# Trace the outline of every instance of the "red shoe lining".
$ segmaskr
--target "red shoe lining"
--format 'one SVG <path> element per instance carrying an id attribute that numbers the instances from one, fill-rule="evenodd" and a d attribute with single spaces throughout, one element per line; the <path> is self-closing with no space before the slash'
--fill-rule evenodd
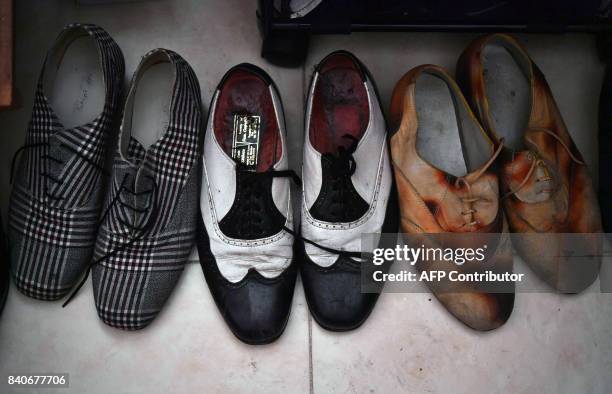
<path id="1" fill-rule="evenodd" d="M 216 139 L 226 154 L 231 157 L 232 151 L 234 120 L 234 115 L 241 115 L 260 116 L 261 120 L 257 167 L 257 172 L 265 172 L 279 160 L 282 154 L 282 148 L 280 132 L 268 83 L 256 74 L 247 70 L 238 68 L 229 75 L 222 84 L 214 115 L 214 130 Z"/>
<path id="2" fill-rule="evenodd" d="M 342 146 L 346 148 L 352 144 L 351 139 L 342 137 L 348 134 L 358 139 L 362 137 L 366 130 L 369 120 L 369 108 L 367 91 L 364 85 L 362 71 L 352 58 L 345 54 L 340 53 L 329 56 L 324 62 L 320 69 L 313 96 L 309 135 L 311 143 L 315 149 L 321 153 L 337 153 L 338 147 Z"/>

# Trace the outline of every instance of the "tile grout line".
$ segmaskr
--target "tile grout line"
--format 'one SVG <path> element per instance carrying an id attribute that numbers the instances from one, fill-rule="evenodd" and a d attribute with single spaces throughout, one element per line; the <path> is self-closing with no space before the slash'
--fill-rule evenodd
<path id="1" fill-rule="evenodd" d="M 308 313 L 308 323 L 309 357 L 309 390 L 310 394 L 314 394 L 314 373 L 313 368 L 312 345 L 312 318 L 309 312 Z"/>
<path id="2" fill-rule="evenodd" d="M 314 394 L 314 370 L 313 366 L 312 343 L 312 317 L 307 306 L 308 322 L 308 341 L 309 375 L 309 393 Z M 308 96 L 307 86 L 306 69 L 306 60 L 302 65 L 302 89 L 303 93 L 302 98 L 302 110 L 305 111 L 306 109 L 306 104 Z M 308 130 L 303 130 L 302 139 L 303 141 Z M 305 125 L 305 117 L 303 117 L 302 126 L 304 129 Z"/>

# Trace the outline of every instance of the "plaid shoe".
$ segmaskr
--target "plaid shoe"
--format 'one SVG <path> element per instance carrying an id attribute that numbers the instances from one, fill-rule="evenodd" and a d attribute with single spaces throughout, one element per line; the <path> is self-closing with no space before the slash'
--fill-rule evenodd
<path id="1" fill-rule="evenodd" d="M 24 152 L 18 166 L 9 206 L 9 231 L 11 270 L 17 288 L 27 296 L 44 300 L 55 300 L 64 296 L 75 283 L 90 261 L 95 240 L 104 187 L 107 181 L 103 176 L 107 137 L 111 132 L 119 104 L 125 62 L 120 49 L 107 32 L 95 25 L 72 24 L 66 27 L 60 34 L 46 58 L 38 83 L 32 116 L 26 138 L 26 143 L 15 155 L 11 172 L 13 176 L 18 152 Z"/>
<path id="2" fill-rule="evenodd" d="M 113 164 L 111 184 L 97 240 L 92 275 L 95 301 L 99 316 L 107 325 L 128 330 L 141 329 L 148 325 L 160 311 L 179 278 L 192 248 L 196 229 L 197 205 L 199 197 L 199 163 L 197 149 L 202 116 L 200 90 L 196 75 L 186 61 L 174 52 L 157 48 L 144 57 L 135 73 L 125 107 L 118 145 Z"/>

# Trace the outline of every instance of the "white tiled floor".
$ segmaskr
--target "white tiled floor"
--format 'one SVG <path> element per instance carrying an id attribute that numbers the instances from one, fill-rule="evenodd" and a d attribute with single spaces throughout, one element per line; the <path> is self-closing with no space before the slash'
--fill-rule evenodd
<path id="1" fill-rule="evenodd" d="M 144 331 L 129 334 L 107 327 L 97 319 L 89 282 L 67 309 L 58 304 L 32 301 L 12 289 L 0 323 L 0 387 L 2 392 L 26 392 L 5 386 L 6 374 L 70 372 L 70 393 L 141 392 L 310 392 L 488 392 L 609 393 L 612 377 L 612 295 L 591 293 L 573 297 L 548 294 L 518 294 L 513 317 L 502 329 L 486 334 L 472 332 L 453 319 L 429 294 L 384 294 L 369 320 L 357 331 L 341 334 L 325 332 L 310 320 L 299 282 L 288 328 L 277 343 L 261 347 L 246 346 L 234 338 L 226 327 L 212 301 L 198 264 L 190 264 L 162 314 Z M 362 34 L 315 37 L 304 69 L 283 69 L 266 64 L 259 56 L 259 36 L 254 21 L 255 2 L 242 0 L 166 0 L 102 6 L 77 6 L 69 0 L 17 1 L 17 85 L 24 105 L 18 110 L 0 114 L 0 181 L 3 187 L 0 199 L 4 213 L 8 200 L 8 170 L 13 152 L 22 144 L 35 85 L 44 53 L 63 24 L 74 21 L 95 22 L 106 28 L 124 50 L 129 75 L 145 52 L 160 45 L 179 52 L 190 62 L 199 76 L 205 104 L 222 75 L 231 65 L 248 60 L 264 67 L 276 82 L 282 94 L 288 125 L 291 164 L 299 169 L 303 128 L 303 93 L 314 64 L 330 50 L 344 48 L 352 51 L 366 63 L 376 80 L 386 109 L 393 84 L 407 69 L 422 63 L 436 63 L 453 70 L 457 57 L 474 34 Z M 564 36 L 521 36 L 531 54 L 548 78 L 572 134 L 591 168 L 597 168 L 597 100 L 604 66 L 597 61 L 591 36 L 568 35 Z"/>

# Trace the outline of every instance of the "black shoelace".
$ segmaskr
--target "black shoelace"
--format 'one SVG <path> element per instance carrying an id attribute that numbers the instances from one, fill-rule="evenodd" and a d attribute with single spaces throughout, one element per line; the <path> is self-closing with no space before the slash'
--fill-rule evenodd
<path id="1" fill-rule="evenodd" d="M 117 203 L 135 213 L 142 214 L 155 211 L 157 202 L 156 193 L 158 187 L 153 176 L 145 175 L 152 180 L 152 188 L 139 192 L 135 191 L 135 180 L 131 189 L 126 186 L 126 182 L 129 174 L 126 173 L 123 178 L 114 198 L 109 204 L 102 216 L 99 222 L 99 226 L 101 226 L 109 212 Z M 87 269 L 82 278 L 63 304 L 62 307 L 67 306 L 69 302 L 73 299 L 85 283 L 94 265 L 99 264 L 110 258 L 129 247 L 146 236 L 148 231 L 152 226 L 154 221 L 149 217 L 147 221 L 144 225 L 140 226 L 127 222 L 118 217 L 118 221 L 129 229 L 131 233 L 129 240 L 88 265 Z M 145 195 L 149 195 L 147 206 L 143 208 L 138 208 L 123 201 L 121 197 L 123 191 L 130 195 L 136 197 Z"/>
<path id="2" fill-rule="evenodd" d="M 253 182 L 261 184 L 260 182 L 266 179 L 273 178 L 291 178 L 296 185 L 301 187 L 302 181 L 295 171 L 291 170 L 282 170 L 278 171 L 271 168 L 264 172 L 256 172 L 250 171 L 240 164 L 237 165 L 237 172 L 244 172 L 249 174 L 249 182 Z M 345 251 L 325 246 L 303 237 L 300 233 L 289 228 L 283 224 L 282 229 L 292 235 L 297 239 L 316 247 L 329 253 L 336 254 L 358 264 L 361 262 L 355 258 L 359 258 L 363 255 L 359 252 Z M 254 205 L 248 203 L 244 205 L 244 211 L 242 215 L 245 219 L 243 223 L 247 226 L 255 225 L 254 231 L 258 230 L 256 221 L 254 224 L 252 219 L 254 216 L 251 210 L 256 209 Z M 329 160 L 345 160 L 346 156 L 342 158 L 329 158 Z M 354 160 L 350 155 L 353 163 L 352 168 L 354 173 Z M 349 152 L 345 150 L 343 152 Z"/>
<path id="3" fill-rule="evenodd" d="M 337 177 L 346 176 L 350 176 L 354 174 L 356 170 L 356 162 L 353 155 L 357 148 L 359 140 L 351 134 L 346 134 L 341 137 L 351 141 L 351 143 L 346 149 L 343 145 L 338 147 L 338 154 L 336 155 L 330 152 L 326 153 L 322 155 L 323 159 L 329 162 L 333 174 Z"/>
<path id="4" fill-rule="evenodd" d="M 341 137 L 351 141 L 349 147 L 339 146 L 337 155 L 329 152 L 322 155 L 323 160 L 327 162 L 332 176 L 328 181 L 331 183 L 330 197 L 332 205 L 332 217 L 338 220 L 343 218 L 343 211 L 351 208 L 346 206 L 345 202 L 348 197 L 351 183 L 347 179 L 351 177 L 356 171 L 356 162 L 352 154 L 356 151 L 359 140 L 351 134 L 346 134 Z"/>
<path id="5" fill-rule="evenodd" d="M 50 142 L 45 142 L 43 143 L 39 143 L 27 144 L 21 147 L 15 152 L 11 161 L 10 174 L 10 184 L 13 184 L 14 177 L 15 175 L 16 163 L 19 156 L 25 150 L 37 147 L 50 147 Z M 64 181 L 53 176 L 46 171 L 43 171 L 39 174 L 48 180 L 45 184 L 44 193 L 48 198 L 56 201 L 64 199 L 64 197 L 54 195 L 49 192 L 48 182 L 55 184 L 62 184 Z M 86 162 L 101 171 L 105 176 L 110 176 L 106 170 L 106 169 L 94 162 L 82 153 L 62 142 L 60 142 L 60 146 L 70 151 L 78 156 Z M 58 165 L 66 164 L 64 161 L 48 154 L 45 154 L 40 157 L 45 161 L 51 161 Z M 50 166 L 46 165 L 44 166 L 47 168 Z"/>
<path id="6" fill-rule="evenodd" d="M 274 171 L 271 166 L 267 171 L 261 172 L 256 172 L 251 170 L 242 164 L 237 162 L 236 170 L 239 175 L 242 198 L 241 204 L 237 206 L 239 210 L 238 216 L 239 220 L 238 233 L 239 237 L 246 239 L 254 239 L 259 238 L 264 235 L 265 231 L 264 218 L 267 214 L 264 210 L 264 204 L 261 199 L 266 191 L 264 185 L 269 184 L 269 179 L 286 177 L 291 178 L 297 185 L 301 185 L 301 180 L 294 171 L 288 170 Z"/>

